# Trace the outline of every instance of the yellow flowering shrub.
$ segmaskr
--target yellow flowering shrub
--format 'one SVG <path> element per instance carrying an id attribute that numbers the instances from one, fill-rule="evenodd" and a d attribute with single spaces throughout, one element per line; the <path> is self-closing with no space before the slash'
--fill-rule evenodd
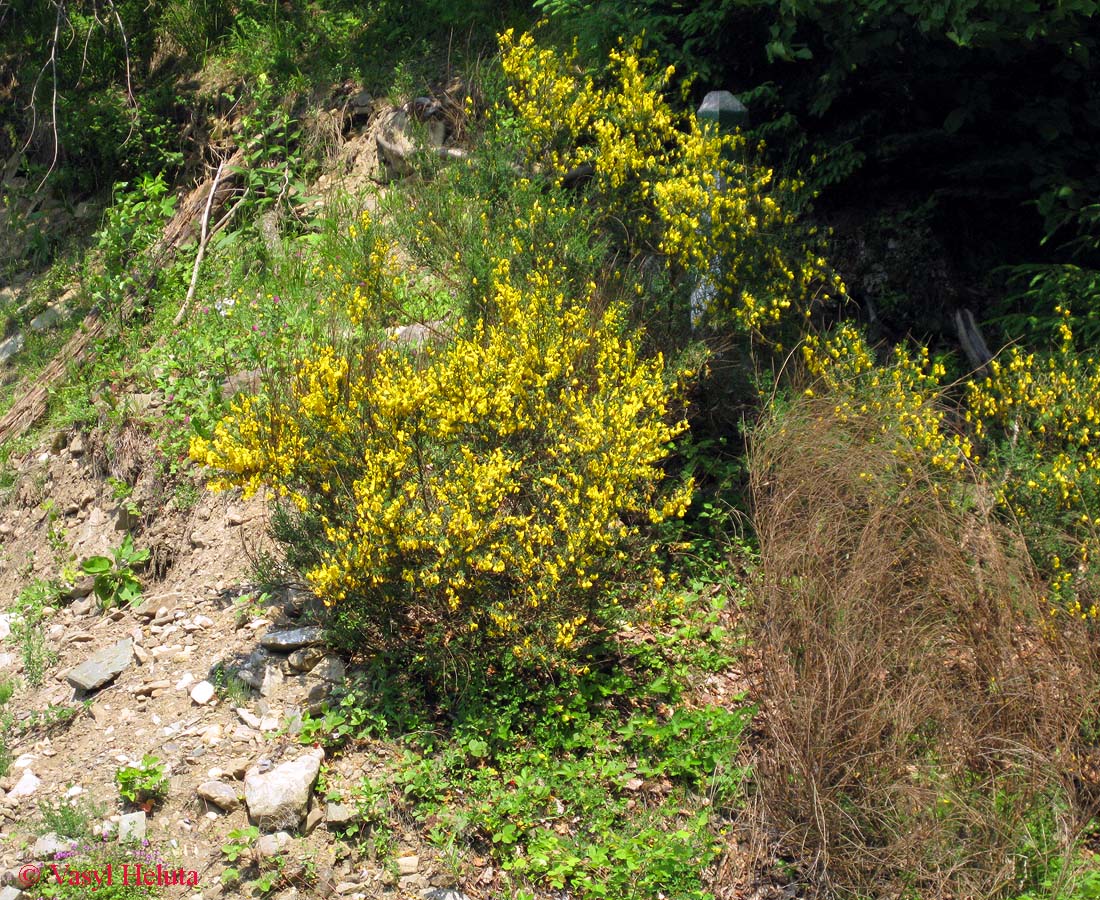
<path id="1" fill-rule="evenodd" d="M 901 467 L 916 462 L 946 474 L 980 461 L 979 476 L 1002 515 L 1022 527 L 1031 553 L 1047 581 L 1047 598 L 1054 615 L 1067 614 L 1087 622 L 1100 623 L 1100 581 L 1095 570 L 1100 535 L 1100 358 L 1076 352 L 1070 314 L 1059 308 L 1061 344 L 1053 353 L 1041 354 L 1012 347 L 990 365 L 989 374 L 963 382 L 962 415 L 952 415 L 953 404 L 944 402 L 943 366 L 931 360 L 927 348 L 894 348 L 888 365 L 878 364 L 860 331 L 849 323 L 824 336 L 812 335 L 803 342 L 803 359 L 815 382 L 805 393 L 811 397 L 819 392 L 833 398 L 839 419 L 870 415 L 880 423 L 881 439 L 894 442 Z"/>
<path id="2" fill-rule="evenodd" d="M 605 81 L 579 75 L 574 58 L 538 46 L 531 35 L 506 31 L 501 37 L 502 63 L 508 82 L 508 96 L 525 136 L 529 164 L 559 178 L 583 163 L 594 165 L 592 195 L 627 234 L 633 250 L 661 253 L 681 270 L 693 270 L 715 280 L 711 314 L 732 319 L 742 329 L 753 332 L 780 321 L 790 308 L 807 304 L 815 296 L 844 290 L 820 256 L 791 237 L 797 218 L 793 205 L 802 187 L 797 181 L 777 177 L 774 171 L 751 160 L 758 152 L 742 134 L 721 135 L 691 115 L 676 113 L 663 95 L 673 70 L 653 75 L 633 49 L 613 51 Z"/>
<path id="3" fill-rule="evenodd" d="M 1058 306 L 1060 344 L 1052 353 L 1038 354 L 1013 346 L 991 363 L 989 376 L 967 383 L 969 418 L 977 435 L 988 442 L 998 501 L 1021 523 L 1050 578 L 1052 608 L 1094 622 L 1099 616 L 1097 575 L 1094 570 L 1100 543 L 1100 357 L 1077 353 L 1070 310 Z"/>
<path id="4" fill-rule="evenodd" d="M 928 462 L 936 470 L 951 473 L 975 456 L 970 439 L 951 426 L 942 399 L 940 382 L 944 374 L 943 366 L 931 360 L 927 346 L 914 350 L 901 346 L 894 347 L 888 366 L 878 365 L 861 332 L 852 324 L 844 324 L 827 336 L 809 335 L 803 343 L 803 358 L 809 373 L 818 379 L 818 387 L 806 389 L 811 398 L 817 389 L 837 398 L 836 413 L 842 422 L 849 417 L 872 414 L 874 420 L 884 423 L 879 427 L 884 439 L 901 438 L 897 453 L 919 455 L 923 464 Z"/>
<path id="5" fill-rule="evenodd" d="M 671 414 L 673 386 L 667 383 L 662 358 L 641 359 L 637 337 L 627 329 L 622 306 L 596 303 L 594 284 L 577 296 L 552 260 L 543 258 L 521 272 L 505 258 L 497 259 L 485 295 L 485 314 L 467 326 L 459 322 L 453 341 L 412 354 L 390 341 L 319 342 L 299 363 L 297 376 L 287 391 L 239 401 L 210 440 L 195 439 L 191 455 L 219 472 L 217 486 L 240 486 L 249 494 L 265 484 L 297 505 L 322 538 L 305 576 L 324 602 L 353 609 L 369 640 L 382 647 L 396 628 L 406 644 L 414 634 L 447 641 L 470 635 L 507 642 L 519 656 L 569 650 L 598 619 L 601 579 L 625 563 L 624 546 L 640 525 L 682 514 L 691 496 L 690 482 L 665 495 L 657 491 L 669 442 L 686 426 Z M 346 290 L 347 319 L 361 323 L 391 296 L 396 275 L 387 271 L 385 253 L 373 253 L 370 273 Z"/>

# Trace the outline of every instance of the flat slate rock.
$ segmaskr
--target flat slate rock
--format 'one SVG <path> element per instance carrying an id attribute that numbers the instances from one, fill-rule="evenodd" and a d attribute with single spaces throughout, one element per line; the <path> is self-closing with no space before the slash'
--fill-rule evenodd
<path id="1" fill-rule="evenodd" d="M 75 688 L 86 692 L 95 690 L 112 681 L 132 664 L 133 656 L 133 639 L 126 638 L 111 646 L 98 652 L 68 672 L 66 676 L 67 681 Z"/>
<path id="2" fill-rule="evenodd" d="M 319 643 L 323 635 L 322 629 L 315 626 L 309 626 L 279 631 L 267 631 L 260 640 L 261 645 L 265 648 L 279 652 L 286 653 L 311 645 Z"/>

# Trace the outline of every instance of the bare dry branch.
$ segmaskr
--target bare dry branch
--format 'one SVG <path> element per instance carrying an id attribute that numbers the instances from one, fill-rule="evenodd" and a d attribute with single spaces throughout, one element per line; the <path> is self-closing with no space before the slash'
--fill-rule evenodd
<path id="1" fill-rule="evenodd" d="M 201 232 L 189 287 L 184 300 L 173 321 L 174 326 L 180 325 L 194 296 L 200 269 L 204 257 L 209 235 L 208 226 L 214 199 L 225 163 L 223 159 L 219 164 L 214 176 L 201 222 Z"/>

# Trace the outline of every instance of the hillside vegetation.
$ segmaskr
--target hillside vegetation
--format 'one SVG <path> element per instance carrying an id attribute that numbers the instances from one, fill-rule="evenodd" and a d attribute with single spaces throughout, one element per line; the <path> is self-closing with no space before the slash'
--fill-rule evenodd
<path id="1" fill-rule="evenodd" d="M 1085 900 L 1100 897 L 1100 337 L 1095 4 L 706 2 L 540 0 L 508 3 L 0 0 L 0 315 L 0 457 L 10 653 L 0 657 L 0 756 L 7 775 L 0 859 L 97 871 L 137 857 L 114 837 L 138 816 L 148 859 L 203 872 L 199 885 L 150 885 L 151 895 L 583 898 L 854 898 L 904 900 Z M 127 690 L 171 740 L 122 728 L 109 785 L 29 784 L 31 758 L 102 750 L 80 736 L 85 709 L 99 728 Z M 305 780 L 302 796 L 269 808 L 261 787 L 270 770 Z M 109 673 L 89 681 L 75 652 L 102 636 Z M 20 883 L 29 897 L 82 897 L 86 884 Z"/>

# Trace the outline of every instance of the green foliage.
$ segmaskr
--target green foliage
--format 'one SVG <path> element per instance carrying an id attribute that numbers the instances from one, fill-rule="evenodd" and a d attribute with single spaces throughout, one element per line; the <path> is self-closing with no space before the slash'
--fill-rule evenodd
<path id="1" fill-rule="evenodd" d="M 687 6 L 653 0 L 640 3 L 616 2 L 593 2 L 589 0 L 534 0 L 533 6 L 550 19 L 555 28 L 568 37 L 576 39 L 587 59 L 599 59 L 621 41 L 642 40 L 646 51 L 657 53 L 662 61 L 673 64 L 687 76 L 696 77 L 711 84 L 723 74 L 726 55 L 741 48 L 744 39 L 731 26 L 730 21 L 736 6 L 728 0 L 707 0 Z"/>
<path id="2" fill-rule="evenodd" d="M 171 0 L 163 9 L 161 16 L 163 34 L 182 47 L 189 56 L 198 60 L 205 59 L 213 43 L 227 31 L 233 18 L 233 11 L 226 0 Z"/>
<path id="3" fill-rule="evenodd" d="M 177 136 L 178 132 L 168 115 L 174 98 L 162 88 L 142 91 L 132 102 L 121 85 L 91 94 L 61 95 L 58 106 L 59 140 L 70 163 L 62 167 L 58 177 L 58 188 L 82 193 L 104 190 L 117 181 L 172 174 L 182 165 L 184 158 Z"/>
<path id="4" fill-rule="evenodd" d="M 228 842 L 222 846 L 221 851 L 230 866 L 223 870 L 221 877 L 224 884 L 235 884 L 241 880 L 241 870 L 249 867 L 253 864 L 252 848 L 260 833 L 257 826 L 248 826 L 244 828 L 234 829 L 227 834 Z"/>
<path id="5" fill-rule="evenodd" d="M 440 709 L 436 674 L 419 662 L 399 672 L 378 662 L 330 702 L 326 716 L 307 719 L 300 739 L 335 746 L 364 739 L 398 741 L 397 767 L 359 783 L 352 793 L 363 821 L 355 828 L 385 835 L 410 813 L 424 828 L 430 841 L 452 854 L 467 846 L 488 847 L 506 873 L 516 897 L 527 891 L 566 890 L 578 898 L 655 896 L 710 897 L 704 871 L 721 854 L 724 811 L 739 804 L 745 771 L 738 759 L 739 740 L 753 712 L 742 698 L 728 698 L 724 705 L 685 704 L 687 687 L 729 650 L 731 637 L 715 623 L 721 606 L 711 584 L 702 593 L 716 596 L 713 610 L 695 593 L 676 594 L 656 619 L 638 625 L 659 638 L 655 642 L 591 648 L 594 663 L 548 678 L 512 663 L 492 672 L 470 672 L 462 689 Z"/>
<path id="6" fill-rule="evenodd" d="M 22 717 L 14 727 L 15 731 L 20 734 L 25 734 L 37 732 L 48 732 L 52 729 L 69 724 L 81 713 L 86 711 L 90 700 L 77 705 L 48 704 L 42 709 L 37 709 Z"/>
<path id="7" fill-rule="evenodd" d="M 1015 896 L 1012 900 L 1100 900 L 1100 858 L 1087 846 L 1095 839 L 1097 824 L 1093 823 L 1085 832 L 1071 853 L 1057 852 L 1060 848 L 1055 823 L 1043 816 L 1037 816 L 1035 821 L 1030 823 L 1028 843 L 1020 851 L 1017 867 L 1021 882 L 1028 885 L 1028 889 Z"/>
<path id="8" fill-rule="evenodd" d="M 236 707 L 246 706 L 252 696 L 252 688 L 234 672 L 222 665 L 218 665 L 212 673 L 212 681 L 218 696 L 226 700 L 231 706 Z"/>
<path id="9" fill-rule="evenodd" d="M 1074 317 L 1076 335 L 1081 347 L 1094 347 L 1100 339 L 1100 270 L 1067 263 L 1059 264 L 1032 264 L 1013 267 L 1010 273 L 1009 292 L 998 304 L 1001 313 L 993 320 L 1011 340 L 1026 340 L 1029 346 L 1051 345 L 1057 343 L 1060 318 L 1054 311 L 1059 307 L 1069 310 Z"/>
<path id="10" fill-rule="evenodd" d="M 112 558 L 103 556 L 92 556 L 82 562 L 81 567 L 85 573 L 94 576 L 94 592 L 101 610 L 108 611 L 116 607 L 127 607 L 141 602 L 142 594 L 141 584 L 134 571 L 134 567 L 143 565 L 149 558 L 149 549 L 135 550 L 131 534 L 127 534 L 120 546 L 112 550 Z"/>
<path id="11" fill-rule="evenodd" d="M 44 867 L 42 877 L 34 887 L 24 890 L 24 895 L 35 900 L 86 900 L 90 895 L 102 900 L 154 900 L 162 895 L 163 889 L 156 884 L 137 883 L 134 878 L 134 867 L 140 865 L 144 873 L 150 871 L 155 873 L 158 865 L 170 870 L 170 865 L 154 848 L 122 845 L 114 841 L 89 839 L 80 843 L 72 853 L 56 861 L 57 877 L 50 865 Z M 130 865 L 128 883 L 124 883 L 123 865 Z M 109 866 L 112 872 L 111 883 L 107 883 L 106 874 Z M 92 873 L 100 873 L 102 881 L 98 883 Z"/>
<path id="12" fill-rule="evenodd" d="M 36 687 L 42 684 L 47 670 L 57 659 L 56 651 L 49 645 L 43 623 L 43 607 L 58 601 L 59 589 L 55 583 L 39 579 L 31 582 L 20 593 L 13 608 L 14 616 L 12 623 L 10 639 L 19 645 L 23 663 L 23 676 L 29 685 Z"/>
<path id="13" fill-rule="evenodd" d="M 118 769 L 115 777 L 122 799 L 137 805 L 152 805 L 164 799 L 168 791 L 168 779 L 163 765 L 155 755 L 145 755 L 139 765 L 125 766 Z"/>
<path id="14" fill-rule="evenodd" d="M 356 808 L 358 817 L 353 827 L 359 830 L 367 829 L 377 852 L 381 847 L 381 841 L 392 839 L 392 835 L 388 834 L 393 808 L 391 800 L 392 788 L 384 779 L 365 777 L 356 784 L 350 797 Z"/>
<path id="15" fill-rule="evenodd" d="M 281 854 L 263 861 L 262 866 L 256 862 L 252 847 L 259 835 L 259 829 L 254 826 L 231 830 L 228 835 L 229 841 L 221 847 L 225 860 L 231 864 L 223 870 L 221 877 L 222 883 L 226 885 L 235 885 L 242 882 L 244 872 L 254 869 L 253 876 L 243 888 L 247 891 L 265 896 L 283 883 L 285 860 Z"/>
<path id="16" fill-rule="evenodd" d="M 244 828 L 231 830 L 228 835 L 229 840 L 221 849 L 228 862 L 235 863 L 250 854 L 253 844 L 259 836 L 259 829 L 255 826 L 249 826 Z"/>
<path id="17" fill-rule="evenodd" d="M 6 190 L 0 201 L 0 225 L 4 230 L 6 238 L 5 245 L 0 251 L 0 273 L 12 274 L 26 267 L 37 271 L 50 261 L 54 248 L 48 221 L 45 215 L 16 190 Z"/>
<path id="18" fill-rule="evenodd" d="M 125 183 L 116 184 L 114 202 L 108 209 L 103 227 L 94 235 L 98 261 L 96 267 L 88 274 L 91 296 L 105 314 L 121 317 L 124 302 L 129 298 L 139 305 L 148 302 L 148 294 L 160 288 L 167 290 L 175 273 L 171 271 L 162 271 L 150 253 L 175 205 L 176 198 L 170 194 L 166 180 L 160 175 L 155 177 L 143 176 L 133 190 Z"/>
<path id="19" fill-rule="evenodd" d="M 0 709 L 0 777 L 7 775 L 13 760 L 13 755 L 9 746 L 9 737 L 12 731 L 12 717 L 10 711 L 4 709 Z M 0 679 L 0 708 L 5 706 L 15 692 L 15 682 L 9 678 Z"/>
<path id="20" fill-rule="evenodd" d="M 52 833 L 60 837 L 79 841 L 92 839 L 92 826 L 105 815 L 103 808 L 84 796 L 52 802 L 43 800 L 39 802 L 39 811 L 42 819 L 41 834 Z"/>
<path id="21" fill-rule="evenodd" d="M 394 72 L 403 66 L 411 79 L 423 84 L 438 76 L 440 63 L 450 51 L 452 65 L 466 58 L 474 59 L 491 44 L 502 23 L 529 16 L 526 3 L 514 0 L 501 3 L 479 0 L 458 4 L 437 0 L 371 0 L 367 3 L 344 0 L 323 5 L 307 2 L 277 7 L 255 0 L 238 4 L 232 27 L 223 44 L 222 54 L 235 73 L 246 77 L 266 73 L 300 86 L 305 80 L 325 84 L 350 78 L 364 83 L 369 90 L 380 92 L 396 89 Z M 459 34 L 465 36 L 462 42 L 450 39 Z"/>
<path id="22" fill-rule="evenodd" d="M 242 139 L 242 164 L 231 169 L 242 182 L 243 193 L 238 199 L 238 213 L 247 227 L 222 233 L 216 240 L 222 248 L 245 254 L 247 266 L 249 256 L 255 256 L 255 263 L 269 265 L 271 252 L 277 245 L 282 224 L 290 215 L 292 205 L 303 200 L 309 169 L 300 146 L 301 130 L 273 82 L 261 72 L 248 99 L 250 107 L 241 119 Z"/>

